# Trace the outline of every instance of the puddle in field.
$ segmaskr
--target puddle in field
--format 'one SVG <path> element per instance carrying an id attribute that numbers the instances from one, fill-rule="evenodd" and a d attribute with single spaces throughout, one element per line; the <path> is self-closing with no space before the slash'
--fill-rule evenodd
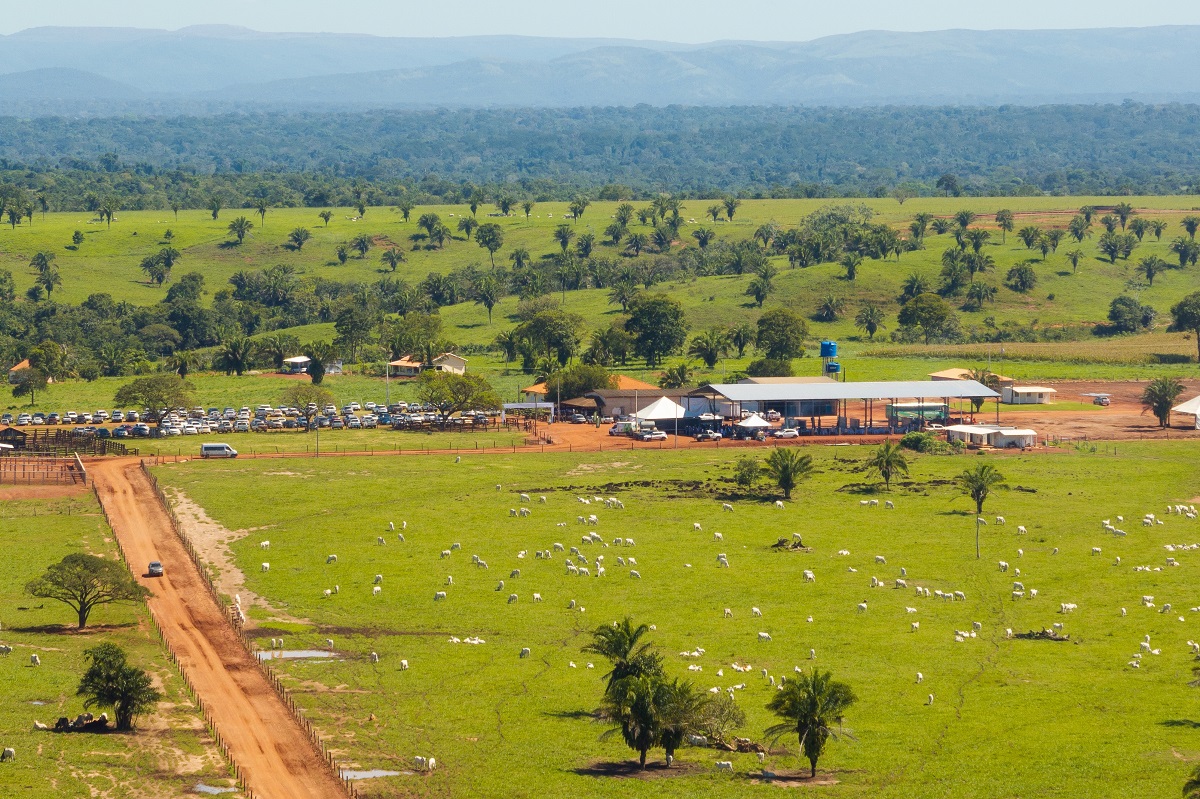
<path id="1" fill-rule="evenodd" d="M 203 783 L 198 783 L 193 790 L 198 793 L 213 795 L 236 792 L 238 789 L 234 787 L 216 787 L 207 785 Z"/>
<path id="2" fill-rule="evenodd" d="M 334 653 L 324 650 L 261 650 L 256 653 L 260 660 L 289 659 L 329 658 L 334 656 Z"/>
<path id="3" fill-rule="evenodd" d="M 34 700 L 30 702 L 30 704 L 36 706 L 42 706 L 46 704 L 48 704 L 44 701 L 38 700 Z"/>
<path id="4" fill-rule="evenodd" d="M 410 774 L 413 772 L 403 772 L 380 769 L 364 770 L 358 770 L 342 769 L 340 773 L 341 778 L 345 780 L 358 780 L 392 776 L 397 776 L 403 774 Z"/>

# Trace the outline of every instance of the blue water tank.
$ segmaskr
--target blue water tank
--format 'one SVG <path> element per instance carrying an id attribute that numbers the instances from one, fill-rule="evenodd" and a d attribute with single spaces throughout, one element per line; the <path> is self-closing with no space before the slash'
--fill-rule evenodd
<path id="1" fill-rule="evenodd" d="M 834 362 L 830 362 L 825 365 L 825 371 L 829 373 L 838 373 L 841 371 L 841 367 L 840 363 Z"/>
<path id="2" fill-rule="evenodd" d="M 837 341 L 820 341 L 820 358 L 834 358 L 838 357 L 837 348 Z"/>

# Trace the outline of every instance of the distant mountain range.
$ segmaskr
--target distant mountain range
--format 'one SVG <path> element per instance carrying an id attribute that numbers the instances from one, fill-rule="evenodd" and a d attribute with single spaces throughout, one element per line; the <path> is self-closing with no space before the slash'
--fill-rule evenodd
<path id="1" fill-rule="evenodd" d="M 1074 30 L 1008 31 L 866 32 L 799 43 L 726 42 L 692 45 L 652 41 L 518 37 L 391 38 L 340 34 L 274 34 L 222 26 L 204 26 L 172 31 L 113 28 L 38 28 L 0 37 L 0 115 L 209 112 L 253 108 L 526 107 L 716 105 L 1044 104 L 1064 102 L 1197 100 L 1196 74 L 1200 74 L 1200 26 Z"/>

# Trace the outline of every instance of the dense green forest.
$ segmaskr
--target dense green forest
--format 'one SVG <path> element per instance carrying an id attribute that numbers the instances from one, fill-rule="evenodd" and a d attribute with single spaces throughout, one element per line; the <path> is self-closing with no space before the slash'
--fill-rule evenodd
<path id="1" fill-rule="evenodd" d="M 928 196 L 942 194 L 985 196 L 1191 194 L 1200 186 L 1200 161 L 1193 145 L 1200 130 L 1200 105 L 1121 104 L 1024 107 L 726 108 L 666 107 L 388 111 L 357 113 L 275 113 L 164 117 L 0 119 L 0 181 L 41 194 L 54 210 L 94 210 L 114 195 L 126 209 L 206 206 L 215 194 L 229 207 L 259 197 L 278 207 L 400 203 L 458 203 L 477 188 L 542 201 L 568 199 L 581 191 L 596 199 L 645 199 L 664 191 L 680 196 L 811 197 Z"/>

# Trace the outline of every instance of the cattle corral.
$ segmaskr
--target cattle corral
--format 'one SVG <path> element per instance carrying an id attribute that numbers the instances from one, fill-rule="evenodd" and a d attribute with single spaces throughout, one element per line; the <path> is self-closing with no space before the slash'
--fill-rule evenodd
<path id="1" fill-rule="evenodd" d="M 743 497 L 729 479 L 725 454 L 701 451 L 441 457 L 296 461 L 285 471 L 270 461 L 172 464 L 155 469 L 157 477 L 232 531 L 264 528 L 233 543 L 233 560 L 262 604 L 248 608 L 250 630 L 270 650 L 270 638 L 286 636 L 288 649 L 333 649 L 333 657 L 276 661 L 277 671 L 340 761 L 410 772 L 414 755 L 436 757 L 437 772 L 375 779 L 361 786 L 372 796 L 406 795 L 425 786 L 478 796 L 612 794 L 608 766 L 632 755 L 589 716 L 599 702 L 606 665 L 580 652 L 595 627 L 628 614 L 657 628 L 650 636 L 667 656 L 668 672 L 690 678 L 702 689 L 733 687 L 749 723 L 737 734 L 761 741 L 772 689 L 760 670 L 781 678 L 815 663 L 851 683 L 861 698 L 846 721 L 859 741 L 834 745 L 822 760 L 820 779 L 835 796 L 1049 795 L 1138 796 L 1176 791 L 1198 746 L 1188 710 L 1195 626 L 1188 571 L 1200 565 L 1200 554 L 1163 548 L 1200 542 L 1200 521 L 1167 511 L 1167 505 L 1194 504 L 1200 491 L 1185 443 L 1123 443 L 1119 455 L 1067 449 L 1036 457 L 989 455 L 1012 487 L 988 500 L 982 560 L 973 558 L 974 511 L 946 482 L 982 456 L 917 457 L 909 477 L 884 496 L 859 469 L 868 448 L 812 448 L 818 471 L 780 511 L 769 488 Z M 746 795 L 774 790 L 754 783 L 765 767 L 752 756 L 689 747 L 678 752 L 676 768 L 622 783 L 622 795 Z M 793 740 L 766 758 L 767 769 L 784 775 L 800 770 Z M 805 550 L 771 548 L 793 532 L 803 535 Z M 571 575 L 564 565 L 572 546 L 588 559 Z M 261 539 L 270 539 L 271 571 L 259 570 Z M 1118 537 L 1100 524 L 1121 515 L 1127 535 Z M 1134 658 L 1147 634 L 1162 654 Z M 1095 734 L 1120 717 L 1123 736 Z M 595 497 L 619 497 L 624 509 L 595 502 Z M 733 762 L 733 776 L 715 771 L 717 760 Z M 753 668 L 731 680 L 734 662 Z M 1165 522 L 1142 527 L 1145 512 Z M 608 574 L 595 577 L 598 554 Z"/>

